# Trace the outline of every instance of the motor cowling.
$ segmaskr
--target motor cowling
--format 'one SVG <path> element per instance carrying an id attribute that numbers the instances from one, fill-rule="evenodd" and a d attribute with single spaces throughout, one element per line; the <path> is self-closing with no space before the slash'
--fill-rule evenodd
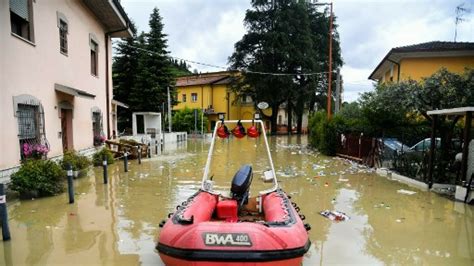
<path id="1" fill-rule="evenodd" d="M 249 165 L 243 165 L 239 170 L 234 176 L 232 180 L 231 191 L 231 195 L 234 200 L 237 200 L 239 208 L 248 203 L 249 194 L 249 190 L 252 180 L 253 175 L 252 174 L 252 167 Z"/>

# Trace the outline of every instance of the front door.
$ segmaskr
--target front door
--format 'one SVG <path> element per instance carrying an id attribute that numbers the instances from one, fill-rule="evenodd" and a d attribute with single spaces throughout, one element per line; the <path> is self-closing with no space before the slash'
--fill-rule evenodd
<path id="1" fill-rule="evenodd" d="M 70 150 L 72 150 L 72 110 L 66 109 L 61 109 L 61 131 L 62 141 L 63 151 Z"/>

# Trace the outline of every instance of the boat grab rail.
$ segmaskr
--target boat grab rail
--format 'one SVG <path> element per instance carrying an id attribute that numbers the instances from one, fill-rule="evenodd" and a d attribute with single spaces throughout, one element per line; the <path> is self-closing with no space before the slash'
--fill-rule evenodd
<path id="1" fill-rule="evenodd" d="M 262 131 L 263 131 L 261 135 L 263 135 L 266 148 L 267 154 L 270 164 L 273 177 L 273 187 L 269 189 L 259 192 L 260 196 L 266 194 L 276 191 L 279 187 L 275 170 L 266 134 L 266 130 L 263 121 L 259 119 L 252 120 L 219 120 L 216 124 L 212 135 L 211 144 L 209 150 L 205 168 L 202 180 L 202 184 L 201 189 L 212 194 L 219 195 L 221 194 L 212 190 L 212 186 L 207 186 L 206 184 L 209 179 L 209 170 L 212 160 L 212 156 L 214 148 L 214 144 L 216 139 L 217 134 L 217 130 L 222 123 L 239 123 L 237 122 L 246 123 L 256 123 L 260 124 Z"/>

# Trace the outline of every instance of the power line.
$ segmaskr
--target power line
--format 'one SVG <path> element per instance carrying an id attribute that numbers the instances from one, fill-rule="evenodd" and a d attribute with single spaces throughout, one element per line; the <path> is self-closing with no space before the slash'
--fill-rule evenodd
<path id="1" fill-rule="evenodd" d="M 302 73 L 280 73 L 264 72 L 258 71 L 244 70 L 240 70 L 241 72 L 254 74 L 261 75 L 285 76 L 307 76 L 324 75 L 328 73 L 327 71 L 325 72 Z M 182 58 L 174 56 L 168 55 L 170 58 L 184 61 L 190 63 L 204 66 L 209 67 L 227 70 L 229 69 L 226 67 L 196 61 Z M 153 51 L 152 51 L 139 47 L 122 43 L 122 45 L 149 53 L 153 54 L 162 55 L 164 55 Z"/>

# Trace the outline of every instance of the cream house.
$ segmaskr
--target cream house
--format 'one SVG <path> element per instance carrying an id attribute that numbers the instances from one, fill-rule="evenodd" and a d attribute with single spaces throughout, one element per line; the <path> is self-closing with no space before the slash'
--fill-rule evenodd
<path id="1" fill-rule="evenodd" d="M 117 102 L 112 102 L 111 47 L 111 38 L 131 37 L 130 22 L 118 0 L 50 0 L 46 1 L 28 0 L 1 0 L 0 5 L 0 144 L 0 182 L 7 181 L 11 172 L 15 171 L 24 155 L 24 145 L 40 145 L 48 147 L 48 158 L 61 156 L 64 150 L 70 149 L 86 151 L 94 147 L 94 140 L 103 137 L 111 137 L 116 127 L 114 121 L 113 111 L 117 108 Z"/>

